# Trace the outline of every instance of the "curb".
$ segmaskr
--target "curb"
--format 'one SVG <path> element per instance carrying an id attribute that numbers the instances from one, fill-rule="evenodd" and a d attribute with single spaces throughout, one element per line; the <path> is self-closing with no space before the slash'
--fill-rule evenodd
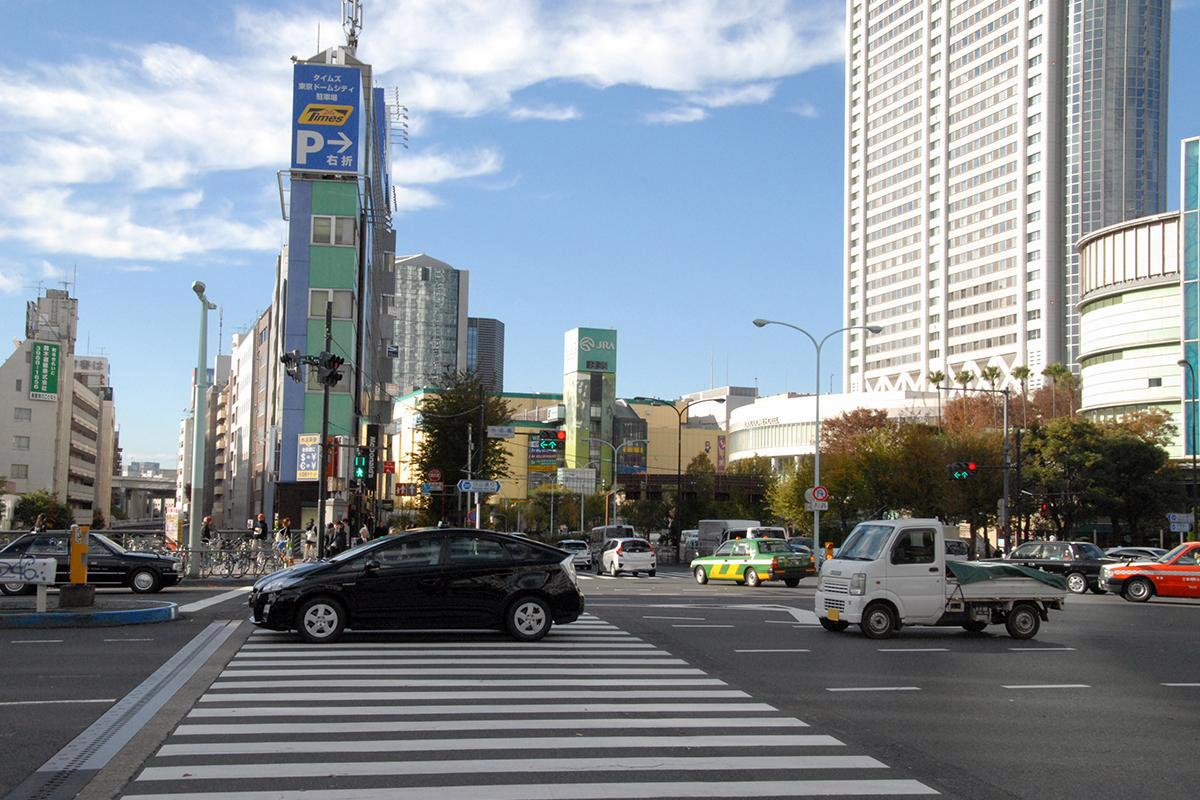
<path id="1" fill-rule="evenodd" d="M 103 627 L 168 622 L 178 618 L 178 604 L 165 602 L 150 608 L 97 611 L 86 611 L 66 612 L 60 611 L 40 613 L 34 612 L 10 614 L 0 614 L 0 628 L 48 628 L 71 627 Z"/>

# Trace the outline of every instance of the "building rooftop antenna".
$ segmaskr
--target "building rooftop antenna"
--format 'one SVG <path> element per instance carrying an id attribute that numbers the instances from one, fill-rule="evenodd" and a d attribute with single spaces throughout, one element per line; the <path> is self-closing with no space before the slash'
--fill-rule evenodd
<path id="1" fill-rule="evenodd" d="M 342 0 L 343 27 L 346 37 L 346 48 L 351 54 L 355 54 L 358 43 L 359 35 L 363 26 L 363 9 L 361 0 Z"/>

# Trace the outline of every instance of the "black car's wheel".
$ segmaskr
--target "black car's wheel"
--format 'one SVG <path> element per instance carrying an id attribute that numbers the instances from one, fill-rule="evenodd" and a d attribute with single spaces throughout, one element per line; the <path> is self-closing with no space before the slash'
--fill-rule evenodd
<path id="1" fill-rule="evenodd" d="M 868 638 L 877 639 L 889 638 L 895 631 L 897 626 L 894 613 L 888 606 L 881 603 L 874 603 L 867 608 L 863 615 L 860 625 L 863 632 Z"/>
<path id="2" fill-rule="evenodd" d="M 336 641 L 341 635 L 346 625 L 346 615 L 342 606 L 336 601 L 327 597 L 316 597 L 305 601 L 297 612 L 296 621 L 296 628 L 301 638 L 306 642 L 321 644 Z"/>
<path id="3" fill-rule="evenodd" d="M 146 568 L 139 568 L 132 573 L 128 580 L 129 586 L 134 592 L 139 594 L 152 593 L 159 591 L 162 585 L 160 576 L 153 570 Z"/>
<path id="4" fill-rule="evenodd" d="M 708 582 L 708 577 L 703 567 L 701 566 L 697 566 L 694 571 L 694 577 L 697 583 L 703 585 Z"/>
<path id="5" fill-rule="evenodd" d="M 849 624 L 849 623 L 840 620 L 836 621 L 825 618 L 820 618 L 819 621 L 822 627 L 826 630 L 832 632 L 842 632 L 846 630 Z"/>
<path id="6" fill-rule="evenodd" d="M 747 586 L 754 587 L 761 585 L 761 581 L 756 570 L 752 566 L 751 568 L 747 568 L 744 574 L 744 582 Z"/>
<path id="7" fill-rule="evenodd" d="M 548 633 L 552 625 L 552 618 L 549 607 L 542 599 L 535 597 L 523 597 L 515 601 L 510 607 L 506 616 L 506 626 L 511 635 L 518 640 L 529 642 L 540 640 Z"/>
<path id="8" fill-rule="evenodd" d="M 783 581 L 787 587 L 794 588 L 798 586 L 800 582 L 800 578 L 788 578 Z"/>
<path id="9" fill-rule="evenodd" d="M 1127 601 L 1134 602 L 1146 602 L 1155 593 L 1152 585 L 1146 578 L 1137 578 L 1126 583 L 1123 589 L 1122 594 Z"/>
<path id="10" fill-rule="evenodd" d="M 1077 572 L 1073 572 L 1066 575 L 1067 586 L 1068 590 L 1075 594 L 1083 594 L 1087 592 L 1088 584 L 1086 577 L 1083 573 Z"/>
<path id="11" fill-rule="evenodd" d="M 1009 613 L 1005 625 L 1010 636 L 1015 639 L 1030 639 L 1034 637 L 1040 628 L 1040 619 L 1036 608 L 1028 603 L 1022 603 L 1016 605 Z"/>
<path id="12" fill-rule="evenodd" d="M 19 583 L 5 583 L 0 585 L 0 593 L 11 596 L 22 595 L 31 593 L 37 589 L 34 585 Z"/>
<path id="13" fill-rule="evenodd" d="M 987 622 L 979 620 L 972 620 L 962 625 L 963 629 L 971 633 L 979 633 L 985 630 L 988 624 Z"/>
<path id="14" fill-rule="evenodd" d="M 652 569 L 647 572 L 648 577 L 655 577 L 656 575 L 656 569 Z"/>

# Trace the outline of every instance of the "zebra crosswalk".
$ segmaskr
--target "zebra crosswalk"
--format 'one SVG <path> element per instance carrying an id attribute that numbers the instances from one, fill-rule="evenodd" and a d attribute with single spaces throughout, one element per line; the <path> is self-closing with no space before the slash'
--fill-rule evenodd
<path id="1" fill-rule="evenodd" d="M 890 776 L 887 765 L 868 755 L 849 753 L 844 743 L 592 615 L 577 622 L 556 628 L 542 642 L 521 644 L 496 635 L 380 637 L 362 634 L 332 645 L 309 645 L 283 634 L 255 631 L 126 790 L 128 800 L 466 800 L 597 800 L 687 798 L 937 795 L 918 780 Z"/>

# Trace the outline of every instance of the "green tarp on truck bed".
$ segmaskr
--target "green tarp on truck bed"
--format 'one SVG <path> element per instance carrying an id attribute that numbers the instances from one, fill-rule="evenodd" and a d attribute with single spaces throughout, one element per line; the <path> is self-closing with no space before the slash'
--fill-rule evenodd
<path id="1" fill-rule="evenodd" d="M 975 562 L 947 561 L 946 566 L 961 584 L 967 584 L 1004 578 L 1021 577 L 1032 578 L 1056 589 L 1066 590 L 1066 580 L 1064 576 L 1049 573 L 1026 566 L 1001 562 Z"/>

